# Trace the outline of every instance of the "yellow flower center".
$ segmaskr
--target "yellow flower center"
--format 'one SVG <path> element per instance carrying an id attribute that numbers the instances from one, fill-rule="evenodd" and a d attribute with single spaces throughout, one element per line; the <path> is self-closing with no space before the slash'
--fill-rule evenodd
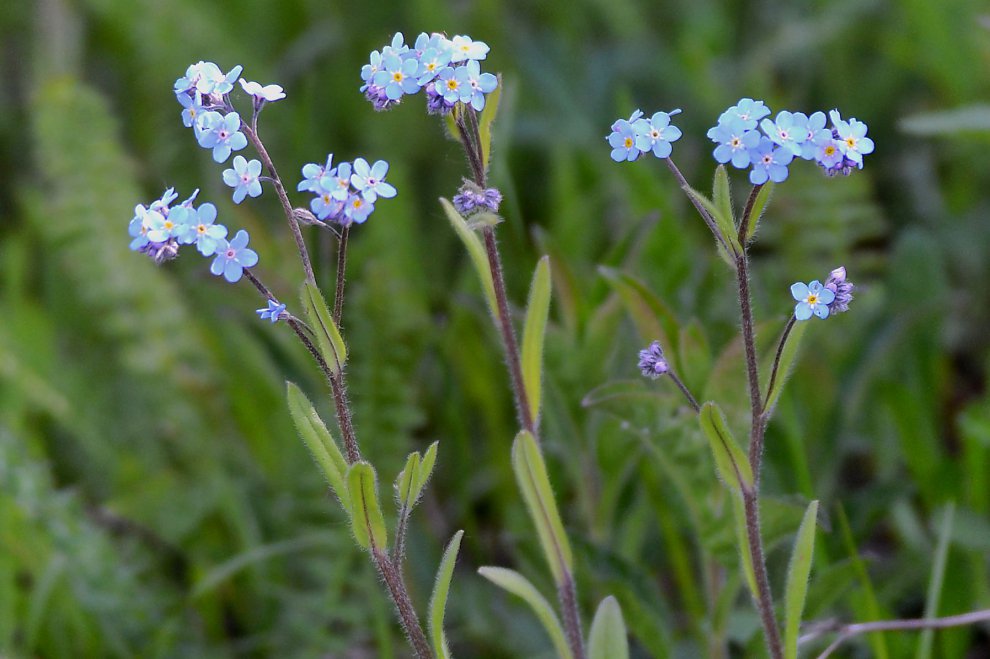
<path id="1" fill-rule="evenodd" d="M 625 137 L 624 144 L 625 148 L 630 148 L 633 146 L 634 142 L 631 137 L 627 137 L 626 139 Z"/>
<path id="2" fill-rule="evenodd" d="M 836 149 L 834 145 L 828 145 L 827 147 L 826 145 L 824 152 L 826 156 L 832 156 L 836 153 Z"/>
<path id="3" fill-rule="evenodd" d="M 452 90 L 456 90 L 458 88 L 458 84 L 456 80 L 452 79 L 447 80 L 447 85 L 448 89 Z"/>
<path id="4" fill-rule="evenodd" d="M 402 82 L 403 78 L 403 74 L 400 72 L 397 72 L 393 73 L 393 80 L 396 82 Z"/>
<path id="5" fill-rule="evenodd" d="M 817 294 L 810 293 L 806 299 L 807 304 L 811 306 L 815 306 L 818 302 L 819 299 Z"/>
<path id="6" fill-rule="evenodd" d="M 848 137 L 845 141 L 848 147 L 851 148 L 855 149 L 856 147 L 857 142 L 856 138 L 852 137 Z"/>

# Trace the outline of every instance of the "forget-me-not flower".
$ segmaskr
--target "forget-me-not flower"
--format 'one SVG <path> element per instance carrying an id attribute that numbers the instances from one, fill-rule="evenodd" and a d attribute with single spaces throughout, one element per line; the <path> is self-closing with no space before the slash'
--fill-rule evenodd
<path id="1" fill-rule="evenodd" d="M 793 152 L 784 146 L 776 146 L 769 138 L 763 137 L 756 149 L 750 152 L 753 169 L 750 173 L 749 179 L 752 184 L 757 185 L 765 184 L 768 180 L 777 183 L 783 182 L 788 176 L 788 167 L 794 156 Z"/>
<path id="2" fill-rule="evenodd" d="M 835 293 L 822 285 L 820 281 L 815 280 L 807 284 L 799 282 L 793 284 L 790 289 L 793 297 L 797 302 L 794 313 L 795 318 L 800 321 L 807 320 L 813 315 L 823 319 L 827 318 L 830 312 L 829 305 L 835 300 Z"/>
<path id="3" fill-rule="evenodd" d="M 253 198 L 262 195 L 262 188 L 259 178 L 261 171 L 261 161 L 254 159 L 247 161 L 242 155 L 236 155 L 233 160 L 233 168 L 224 170 L 222 175 L 224 183 L 234 189 L 233 196 L 233 201 L 239 204 L 248 194 Z"/>
<path id="4" fill-rule="evenodd" d="M 225 116 L 217 112 L 210 111 L 201 115 L 201 131 L 197 137 L 201 147 L 212 149 L 215 162 L 224 163 L 233 151 L 238 151 L 246 147 L 248 138 L 240 131 L 241 121 L 238 113 L 231 112 Z"/>
<path id="5" fill-rule="evenodd" d="M 178 235 L 181 244 L 196 244 L 197 250 L 204 256 L 210 256 L 215 253 L 220 242 L 227 237 L 228 230 L 224 225 L 216 224 L 217 210 L 213 203 L 204 203 L 194 211 L 189 211 Z"/>
<path id="6" fill-rule="evenodd" d="M 278 300 L 268 299 L 266 308 L 258 309 L 256 311 L 262 320 L 269 319 L 273 324 L 286 315 L 286 305 L 277 301 Z"/>
<path id="7" fill-rule="evenodd" d="M 747 128 L 748 124 L 738 117 L 733 116 L 720 121 L 717 125 L 709 130 L 707 134 L 710 139 L 718 145 L 713 151 L 713 155 L 717 162 L 724 164 L 730 162 L 735 167 L 741 169 L 747 167 L 751 162 L 751 152 L 759 146 L 762 135 L 756 130 Z"/>
<path id="8" fill-rule="evenodd" d="M 364 158 L 356 158 L 353 164 L 354 173 L 350 176 L 350 183 L 367 202 L 375 202 L 378 196 L 389 198 L 396 196 L 396 189 L 384 180 L 389 167 L 388 163 L 380 159 L 370 166 Z"/>
<path id="9" fill-rule="evenodd" d="M 636 147 L 644 154 L 652 151 L 657 158 L 668 158 L 672 151 L 672 143 L 682 137 L 682 132 L 678 127 L 670 125 L 671 116 L 678 114 L 680 109 L 669 112 L 655 112 L 650 119 L 642 118 L 635 121 L 632 125 L 637 136 L 636 141 Z"/>
<path id="10" fill-rule="evenodd" d="M 221 275 L 229 282 L 233 283 L 239 281 L 243 273 L 243 269 L 252 267 L 258 263 L 258 256 L 255 251 L 247 247 L 249 236 L 245 230 L 239 230 L 233 239 L 229 242 L 223 238 L 218 241 L 215 257 L 210 268 L 211 273 L 217 276 Z"/>

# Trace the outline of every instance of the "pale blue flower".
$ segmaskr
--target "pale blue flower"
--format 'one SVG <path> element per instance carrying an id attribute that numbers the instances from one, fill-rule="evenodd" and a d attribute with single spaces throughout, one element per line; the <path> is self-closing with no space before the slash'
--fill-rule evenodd
<path id="1" fill-rule="evenodd" d="M 228 282 L 235 283 L 242 277 L 243 269 L 252 267 L 258 263 L 258 256 L 255 251 L 247 247 L 249 236 L 245 230 L 239 230 L 232 241 L 222 239 L 218 240 L 214 259 L 210 268 L 211 273 L 217 276 L 222 275 Z"/>
<path id="2" fill-rule="evenodd" d="M 304 178 L 297 186 L 297 191 L 310 191 L 318 194 L 320 180 L 332 171 L 332 164 L 333 154 L 329 154 L 325 165 L 320 165 L 315 163 L 311 163 L 304 165 L 301 171 Z"/>
<path id="3" fill-rule="evenodd" d="M 197 138 L 201 147 L 212 149 L 215 162 L 221 163 L 226 161 L 232 151 L 238 151 L 246 147 L 248 138 L 240 131 L 241 121 L 237 112 L 231 112 L 225 116 L 217 112 L 208 112 L 201 115 L 201 131 Z"/>
<path id="4" fill-rule="evenodd" d="M 451 41 L 451 50 L 452 52 L 451 61 L 455 63 L 467 60 L 481 60 L 485 59 L 490 49 L 486 43 L 479 41 L 473 41 L 469 36 L 463 35 L 456 35 Z"/>
<path id="5" fill-rule="evenodd" d="M 724 121 L 720 120 L 719 124 L 708 131 L 708 137 L 718 145 L 712 153 L 717 162 L 724 163 L 731 162 L 734 167 L 742 169 L 748 166 L 751 162 L 751 152 L 759 147 L 762 136 L 758 131 L 747 128 L 747 123 L 737 117 L 729 117 Z"/>
<path id="6" fill-rule="evenodd" d="M 677 109 L 670 112 L 656 112 L 650 119 L 642 118 L 635 121 L 632 125 L 637 136 L 636 141 L 636 148 L 645 154 L 651 151 L 658 158 L 668 158 L 672 151 L 672 143 L 682 136 L 681 130 L 675 126 L 670 125 L 671 116 L 678 114 L 681 110 Z"/>
<path id="7" fill-rule="evenodd" d="M 233 160 L 233 168 L 224 170 L 222 175 L 224 183 L 234 189 L 233 196 L 233 201 L 239 204 L 248 194 L 253 198 L 262 195 L 262 188 L 259 178 L 261 171 L 261 161 L 254 159 L 247 161 L 242 155 L 236 155 Z"/>
<path id="8" fill-rule="evenodd" d="M 753 169 L 749 176 L 751 184 L 758 185 L 765 184 L 768 180 L 777 183 L 783 182 L 789 176 L 787 167 L 795 156 L 788 148 L 781 146 L 776 147 L 770 139 L 763 137 L 758 147 L 750 152 Z"/>
<path id="9" fill-rule="evenodd" d="M 385 160 L 378 160 L 371 167 L 364 158 L 357 158 L 353 164 L 354 173 L 350 176 L 350 184 L 369 202 L 375 202 L 378 197 L 389 198 L 396 196 L 397 192 L 394 187 L 384 181 L 389 165 Z"/>
<path id="10" fill-rule="evenodd" d="M 286 305 L 278 302 L 277 300 L 269 299 L 266 308 L 258 309 L 256 311 L 262 320 L 269 319 L 273 324 L 275 323 L 286 315 Z"/>
<path id="11" fill-rule="evenodd" d="M 790 289 L 793 297 L 797 302 L 794 313 L 795 318 L 800 321 L 807 320 L 813 315 L 823 319 L 827 318 L 830 312 L 829 305 L 835 300 L 835 292 L 823 286 L 820 281 L 815 280 L 808 284 L 798 282 L 793 284 Z"/>

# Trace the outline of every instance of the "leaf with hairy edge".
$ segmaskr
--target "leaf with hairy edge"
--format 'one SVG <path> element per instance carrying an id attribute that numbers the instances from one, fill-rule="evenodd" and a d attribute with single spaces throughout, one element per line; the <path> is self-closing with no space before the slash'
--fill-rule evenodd
<path id="1" fill-rule="evenodd" d="M 544 341 L 551 296 L 551 283 L 549 257 L 544 255 L 539 261 L 535 270 L 531 286 L 525 319 L 521 350 L 521 363 L 524 386 L 533 420 L 539 418 L 541 398 L 541 382 Z"/>
<path id="2" fill-rule="evenodd" d="M 479 135 L 482 154 L 483 167 L 487 171 L 490 159 L 492 135 L 492 125 L 496 117 L 499 105 L 502 88 L 502 79 L 501 74 L 497 74 L 497 86 L 492 92 L 486 95 L 484 107 L 479 118 Z"/>
<path id="3" fill-rule="evenodd" d="M 347 474 L 349 493 L 352 504 L 352 528 L 357 543 L 364 549 L 383 551 L 387 546 L 387 534 L 384 519 L 378 502 L 377 479 L 373 465 L 362 461 L 352 464 Z"/>
<path id="4" fill-rule="evenodd" d="M 440 202 L 449 221 L 467 249 L 476 271 L 481 281 L 490 310 L 497 321 L 499 317 L 498 306 L 496 301 L 494 283 L 486 250 L 476 232 L 470 229 L 462 216 L 447 199 L 441 198 Z"/>
<path id="5" fill-rule="evenodd" d="M 556 614 L 550 604 L 526 578 L 514 570 L 503 568 L 486 566 L 478 569 L 478 573 L 501 588 L 521 598 L 528 604 L 542 624 L 549 636 L 559 657 L 563 659 L 574 659 L 567 642 L 562 626 Z"/>
<path id="6" fill-rule="evenodd" d="M 739 244 L 735 234 L 736 230 L 731 216 L 725 218 L 715 203 L 688 185 L 682 188 L 689 197 L 703 207 L 711 216 L 715 223 L 715 227 L 719 232 L 732 252 L 730 256 L 734 257 L 740 250 Z"/>
<path id="7" fill-rule="evenodd" d="M 443 624 L 448 593 L 459 548 L 464 531 L 460 529 L 454 536 L 446 548 L 439 567 L 434 588 L 429 605 L 429 629 L 432 643 L 438 659 L 447 659 L 451 657 L 443 628 Z"/>
<path id="8" fill-rule="evenodd" d="M 749 222 L 745 239 L 748 242 L 752 239 L 756 232 L 761 218 L 767 207 L 770 201 L 774 187 L 773 181 L 769 181 L 763 185 L 758 193 L 750 212 Z"/>
<path id="9" fill-rule="evenodd" d="M 808 324 L 804 322 L 796 322 L 789 335 L 781 353 L 781 358 L 778 365 L 776 377 L 772 389 L 768 391 L 765 410 L 770 412 L 774 408 L 792 371 L 799 349 L 802 338 Z"/>
<path id="10" fill-rule="evenodd" d="M 395 495 L 400 508 L 411 509 L 415 504 L 418 499 L 419 492 L 418 485 L 419 468 L 421 461 L 421 455 L 417 452 L 411 452 L 408 457 L 405 465 L 398 475 L 394 484 Z"/>
<path id="11" fill-rule="evenodd" d="M 541 545 L 557 584 L 563 583 L 566 575 L 571 572 L 573 560 L 570 547 L 558 511 L 542 455 L 533 435 L 527 431 L 522 431 L 515 438 L 512 448 L 512 463 L 516 478 L 531 518 L 536 526 Z"/>
<path id="12" fill-rule="evenodd" d="M 431 476 L 435 465 L 438 449 L 439 441 L 435 441 L 428 447 L 421 460 L 418 468 L 417 479 L 418 487 L 421 493 Z"/>
<path id="13" fill-rule="evenodd" d="M 290 414 L 300 435 L 314 459 L 325 475 L 334 493 L 347 513 L 351 513 L 349 491 L 345 482 L 348 466 L 337 444 L 312 404 L 297 385 L 287 381 L 287 397 Z"/>
<path id="14" fill-rule="evenodd" d="M 346 361 L 347 355 L 345 343 L 332 317 L 322 294 L 315 284 L 305 281 L 302 286 L 301 298 L 309 323 L 316 335 L 317 346 L 328 366 L 334 373 L 339 373 Z"/>
<path id="15" fill-rule="evenodd" d="M 787 573 L 785 592 L 785 616 L 784 641 L 785 659 L 797 659 L 798 649 L 799 628 L 807 596 L 809 578 L 812 562 L 817 514 L 819 504 L 817 500 L 811 502 L 807 508 L 796 536 Z"/>
<path id="16" fill-rule="evenodd" d="M 750 490 L 753 485 L 753 473 L 747 457 L 734 438 L 729 430 L 723 413 L 716 403 L 710 401 L 703 404 L 699 417 L 702 429 L 709 440 L 718 473 L 722 481 L 733 491 L 737 493 Z"/>
<path id="17" fill-rule="evenodd" d="M 444 117 L 445 124 L 447 128 L 450 138 L 461 143 L 462 141 L 461 133 L 456 120 L 456 114 L 461 111 L 456 105 L 453 110 Z"/>
<path id="18" fill-rule="evenodd" d="M 629 653 L 626 629 L 618 601 L 612 596 L 607 596 L 600 604 L 593 619 L 589 633 L 588 644 L 589 659 L 628 659 Z"/>
<path id="19" fill-rule="evenodd" d="M 724 165 L 719 165 L 716 170 L 713 183 L 713 204 L 718 214 L 714 216 L 717 224 L 722 233 L 727 236 L 737 234 L 737 230 L 733 211 L 729 178 Z"/>

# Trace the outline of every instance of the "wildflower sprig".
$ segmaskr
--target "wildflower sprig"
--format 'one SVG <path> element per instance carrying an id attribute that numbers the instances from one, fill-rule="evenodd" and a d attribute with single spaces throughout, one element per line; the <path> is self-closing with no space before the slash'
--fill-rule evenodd
<path id="1" fill-rule="evenodd" d="M 757 223 L 768 205 L 772 185 L 785 182 L 789 167 L 795 159 L 814 161 L 830 176 L 847 175 L 863 167 L 863 157 L 874 150 L 864 122 L 843 119 L 837 109 L 829 112 L 830 128 L 823 111 L 809 115 L 783 110 L 770 120 L 771 110 L 762 101 L 744 98 L 723 112 L 706 136 L 716 145 L 711 155 L 718 162 L 710 199 L 690 186 L 672 160 L 669 144 L 681 135 L 679 131 L 664 139 L 664 130 L 669 130 L 670 113 L 655 115 L 648 123 L 637 109 L 630 118 L 615 121 L 607 138 L 613 161 L 633 161 L 650 151 L 664 160 L 716 239 L 720 255 L 733 267 L 737 282 L 751 421 L 747 452 L 734 439 L 722 411 L 714 401 L 692 405 L 699 414 L 699 423 L 710 443 L 719 477 L 741 504 L 735 507 L 738 527 L 744 531 L 746 545 L 742 552 L 745 577 L 755 602 L 772 659 L 797 655 L 797 619 L 803 605 L 804 591 L 788 588 L 788 596 L 801 597 L 801 601 L 784 603 L 789 620 L 783 638 L 777 622 L 760 531 L 759 494 L 765 430 L 794 361 L 806 321 L 813 316 L 824 319 L 847 310 L 854 288 L 842 266 L 832 271 L 824 284 L 819 280 L 791 285 L 791 294 L 796 304 L 781 334 L 766 390 L 761 387 L 750 288 L 748 248 L 755 234 Z M 654 380 L 667 375 L 692 402 L 695 398 L 672 372 L 658 341 L 638 353 L 641 374 Z M 738 221 L 732 202 L 726 165 L 749 170 L 749 179 L 753 186 Z M 812 502 L 795 545 L 795 555 L 810 555 L 817 502 Z M 806 583 L 811 560 L 792 561 L 788 582 Z M 651 127 L 652 143 L 644 138 Z"/>

